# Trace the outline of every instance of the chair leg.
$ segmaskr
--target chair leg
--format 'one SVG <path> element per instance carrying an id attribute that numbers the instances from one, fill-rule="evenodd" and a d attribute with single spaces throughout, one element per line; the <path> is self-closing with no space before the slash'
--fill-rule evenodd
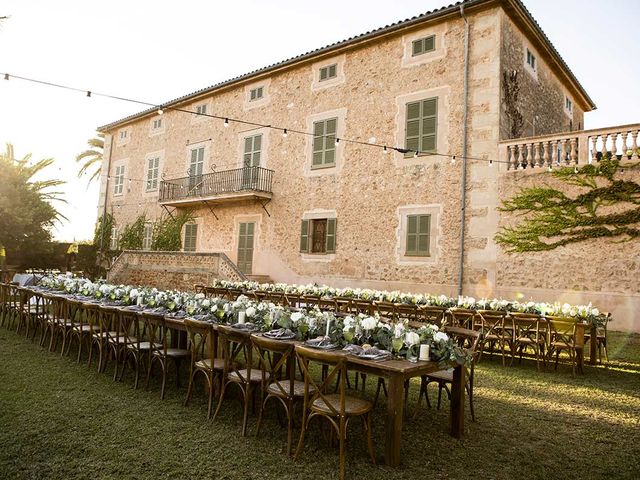
<path id="1" fill-rule="evenodd" d="M 373 443 L 372 432 L 371 413 L 366 414 L 365 426 L 367 438 L 367 442 L 369 454 L 372 462 L 375 466 L 376 461 Z"/>
<path id="2" fill-rule="evenodd" d="M 161 367 L 162 371 L 162 375 L 161 396 L 161 400 L 163 400 L 165 395 L 165 393 L 168 365 L 168 361 L 165 359 L 161 359 L 160 362 Z"/>
<path id="3" fill-rule="evenodd" d="M 244 404 L 243 419 L 242 432 L 242 436 L 246 436 L 248 419 L 249 407 L 251 396 L 252 390 L 250 381 L 246 386 L 242 389 L 244 394 Z"/>
<path id="4" fill-rule="evenodd" d="M 345 423 L 346 421 L 344 417 L 340 417 L 339 430 L 339 436 L 340 474 L 340 478 L 341 480 L 345 479 L 346 469 L 346 454 L 345 450 L 346 436 L 346 427 Z"/>
<path id="5" fill-rule="evenodd" d="M 437 409 L 439 410 L 441 406 L 441 392 L 442 394 L 443 384 L 440 382 L 438 382 L 438 396 Z"/>
<path id="6" fill-rule="evenodd" d="M 84 336 L 81 331 L 79 334 L 78 351 L 77 359 L 77 363 L 79 364 L 81 359 L 82 348 L 83 340 Z"/>
<path id="7" fill-rule="evenodd" d="M 302 451 L 304 444 L 305 433 L 309 422 L 308 415 L 306 409 L 303 412 L 303 416 L 300 435 L 296 450 L 294 456 L 294 461 L 297 460 L 298 456 Z"/>
<path id="8" fill-rule="evenodd" d="M 187 392 L 183 406 L 187 407 L 189 403 L 191 398 L 193 385 L 194 374 L 197 373 L 193 370 L 193 366 L 191 369 L 190 377 L 188 385 Z"/>
<path id="9" fill-rule="evenodd" d="M 217 406 L 213 417 L 214 422 L 220 410 L 224 396 L 224 394 L 226 390 L 227 382 L 222 382 L 222 384 Z"/>
<path id="10" fill-rule="evenodd" d="M 286 411 L 287 417 L 287 455 L 291 457 L 292 451 L 293 432 L 294 426 L 294 420 L 293 415 L 294 403 L 291 399 L 287 403 Z M 261 413 L 262 416 L 262 410 Z"/>

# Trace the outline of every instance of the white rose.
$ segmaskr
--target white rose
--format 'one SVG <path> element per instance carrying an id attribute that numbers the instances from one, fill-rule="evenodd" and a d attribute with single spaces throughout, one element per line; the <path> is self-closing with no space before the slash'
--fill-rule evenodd
<path id="1" fill-rule="evenodd" d="M 362 320 L 361 325 L 364 330 L 372 330 L 376 327 L 378 322 L 377 321 L 374 317 L 366 317 Z"/>
<path id="2" fill-rule="evenodd" d="M 246 309 L 246 313 L 247 317 L 251 318 L 255 316 L 256 312 L 256 308 L 252 307 L 250 307 Z"/>
<path id="3" fill-rule="evenodd" d="M 199 293 L 195 295 L 195 298 L 198 299 L 203 299 L 205 298 L 205 294 L 203 293 Z"/>
<path id="4" fill-rule="evenodd" d="M 138 297 L 139 293 L 139 291 L 137 289 L 133 288 L 129 293 L 131 299 L 134 299 Z"/>
<path id="5" fill-rule="evenodd" d="M 591 315 L 595 316 L 599 316 L 600 314 L 599 310 L 597 308 L 593 308 L 591 311 Z"/>
<path id="6" fill-rule="evenodd" d="M 445 342 L 449 340 L 449 338 L 447 334 L 443 332 L 437 332 L 434 336 L 434 340 L 437 341 L 441 342 Z"/>
<path id="7" fill-rule="evenodd" d="M 295 324 L 299 322 L 304 316 L 301 312 L 295 312 L 291 314 L 291 321 Z"/>
<path id="8" fill-rule="evenodd" d="M 415 332 L 407 332 L 405 336 L 405 343 L 409 346 L 415 345 L 419 343 L 420 341 L 420 336 Z"/>
<path id="9" fill-rule="evenodd" d="M 204 308 L 208 308 L 210 305 L 210 301 L 209 299 L 205 299 L 202 301 L 202 305 Z"/>

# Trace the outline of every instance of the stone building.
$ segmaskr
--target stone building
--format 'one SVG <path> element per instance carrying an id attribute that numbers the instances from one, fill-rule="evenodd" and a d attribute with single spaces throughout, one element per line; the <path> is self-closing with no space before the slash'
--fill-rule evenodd
<path id="1" fill-rule="evenodd" d="M 113 270 L 126 271 L 126 262 L 145 264 L 151 282 L 187 258 L 185 272 L 201 257 L 208 266 L 212 253 L 229 260 L 238 274 L 293 283 L 311 282 L 438 293 L 514 297 L 594 303 L 617 314 L 620 328 L 639 328 L 631 313 L 638 303 L 638 289 L 630 280 L 639 273 L 637 262 L 622 269 L 617 261 L 638 253 L 633 243 L 618 247 L 609 267 L 622 271 L 619 280 L 609 278 L 612 271 L 602 272 L 608 283 L 598 283 L 590 257 L 580 255 L 597 247 L 588 243 L 541 254 L 506 255 L 493 240 L 501 221 L 499 201 L 523 184 L 547 180 L 544 161 L 589 162 L 589 149 L 615 132 L 583 132 L 583 115 L 596 107 L 535 20 L 519 0 L 469 0 L 353 37 L 167 102 L 150 109 L 101 127 L 106 136 L 99 215 L 109 211 L 115 217 L 114 244 L 121 229 L 143 213 L 150 221 L 188 209 L 194 218 L 183 230 L 183 250 L 195 253 L 158 261 L 123 256 Z M 517 142 L 511 139 L 544 135 L 542 143 Z M 145 230 L 145 248 L 151 244 L 151 223 Z M 518 145 L 524 145 L 524 160 L 517 164 Z"/>

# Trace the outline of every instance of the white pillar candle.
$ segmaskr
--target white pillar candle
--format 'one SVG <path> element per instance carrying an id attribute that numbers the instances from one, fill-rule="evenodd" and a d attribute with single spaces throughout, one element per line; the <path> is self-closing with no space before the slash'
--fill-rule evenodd
<path id="1" fill-rule="evenodd" d="M 419 355 L 419 359 L 421 360 L 428 361 L 429 359 L 430 348 L 429 345 L 425 344 L 421 344 L 420 346 Z"/>
<path id="2" fill-rule="evenodd" d="M 328 320 L 327 323 L 326 332 L 325 337 L 329 337 L 330 328 L 331 322 L 331 320 Z"/>
<path id="3" fill-rule="evenodd" d="M 240 324 L 244 324 L 245 322 L 246 314 L 244 311 L 240 311 L 238 314 L 238 323 Z"/>

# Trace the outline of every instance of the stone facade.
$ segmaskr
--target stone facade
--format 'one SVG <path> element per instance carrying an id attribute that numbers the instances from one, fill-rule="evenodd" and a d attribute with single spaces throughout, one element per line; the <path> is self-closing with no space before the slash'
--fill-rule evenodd
<path id="1" fill-rule="evenodd" d="M 272 200 L 264 206 L 257 201 L 218 201 L 214 204 L 195 203 L 192 211 L 198 225 L 197 252 L 220 252 L 237 262 L 241 223 L 254 222 L 252 274 L 290 283 L 311 282 L 456 295 L 458 288 L 461 230 L 461 176 L 466 162 L 465 244 L 463 292 L 477 296 L 522 294 L 548 300 L 552 291 L 588 290 L 579 297 L 609 307 L 598 291 L 617 292 L 625 298 L 639 294 L 623 277 L 613 276 L 621 267 L 612 259 L 604 273 L 611 285 L 582 281 L 571 275 L 590 259 L 587 254 L 569 268 L 574 250 L 545 255 L 506 256 L 492 240 L 502 220 L 497 209 L 500 200 L 524 185 L 519 172 L 508 172 L 504 166 L 477 159 L 499 159 L 499 142 L 509 135 L 502 72 L 516 70 L 520 84 L 519 110 L 524 118 L 523 136 L 531 133 L 536 114 L 536 134 L 560 132 L 583 125 L 583 113 L 593 107 L 585 93 L 552 53 L 552 49 L 517 12 L 518 0 L 486 1 L 466 12 L 470 35 L 468 98 L 468 161 L 462 161 L 464 94 L 464 21 L 458 11 L 354 42 L 186 98 L 178 107 L 193 111 L 205 108 L 208 113 L 310 132 L 314 121 L 337 118 L 337 137 L 401 147 L 405 145 L 406 103 L 437 97 L 436 151 L 452 156 L 387 154 L 371 146 L 341 142 L 336 147 L 335 166 L 312 169 L 312 138 L 265 128 L 255 129 L 232 121 L 226 129 L 221 119 L 201 117 L 166 109 L 162 116 L 150 112 L 107 126 L 101 202 L 122 228 L 143 212 L 151 221 L 164 214 L 158 202 L 158 191 L 145 191 L 149 158 L 160 158 L 159 170 L 165 180 L 187 176 L 192 148 L 204 147 L 204 173 L 242 167 L 245 137 L 262 133 L 261 167 L 273 170 Z M 302 220 L 336 218 L 335 252 L 324 254 L 300 253 Z M 431 215 L 429 256 L 413 257 L 405 255 L 408 214 Z M 411 56 L 412 40 L 435 35 L 435 50 L 418 59 Z M 318 79 L 319 67 L 336 64 L 336 77 L 325 84 Z M 125 166 L 123 195 L 114 195 L 114 175 L 121 164 Z M 537 57 L 536 77 L 526 70 L 526 48 Z M 262 85 L 263 97 L 254 103 L 249 100 L 251 90 Z M 639 328 L 636 320 L 631 317 L 618 324 L 627 329 Z M 565 96 L 572 101 L 571 119 L 566 111 Z M 175 287 L 181 273 L 171 274 L 169 282 Z M 162 127 L 154 129 L 154 120 L 162 118 Z M 134 283 L 156 276 L 146 273 Z M 542 173 L 526 181 L 542 181 Z"/>

